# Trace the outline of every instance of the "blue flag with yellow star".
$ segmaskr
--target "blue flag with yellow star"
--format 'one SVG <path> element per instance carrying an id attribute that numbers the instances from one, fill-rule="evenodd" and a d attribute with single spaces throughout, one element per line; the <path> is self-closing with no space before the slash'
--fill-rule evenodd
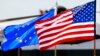
<path id="1" fill-rule="evenodd" d="M 39 43 L 38 37 L 36 33 L 35 28 L 34 26 L 36 21 L 46 19 L 51 17 L 54 16 L 55 11 L 56 10 L 52 9 L 46 13 L 45 14 L 41 16 L 36 18 L 37 19 L 30 20 L 30 21 L 19 25 L 15 25 L 7 26 L 4 30 L 4 37 L 5 37 L 2 43 L 2 49 L 5 51 L 13 49 L 22 47 L 23 46 L 31 45 L 35 45 Z"/>

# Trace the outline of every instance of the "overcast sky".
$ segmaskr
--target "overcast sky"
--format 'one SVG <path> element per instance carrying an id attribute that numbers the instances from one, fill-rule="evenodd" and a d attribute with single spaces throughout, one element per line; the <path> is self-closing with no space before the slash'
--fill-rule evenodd
<path id="1" fill-rule="evenodd" d="M 56 6 L 56 2 L 59 4 L 57 5 L 61 5 L 65 6 L 65 7 L 70 9 L 71 8 L 84 4 L 88 2 L 92 1 L 94 0 L 0 0 L 0 20 L 8 18 L 18 17 L 25 16 L 35 15 L 39 14 L 39 11 L 40 9 L 47 10 L 45 9 L 50 10 L 48 9 L 52 8 Z"/>
<path id="2" fill-rule="evenodd" d="M 41 9 L 44 10 L 48 10 L 56 6 L 56 2 L 59 4 L 57 5 L 61 5 L 69 9 L 72 8 L 76 7 L 77 6 L 82 5 L 91 1 L 95 1 L 93 0 L 0 0 L 0 20 L 11 18 L 18 17 L 26 16 L 37 15 L 39 14 L 39 10 Z M 19 20 L 11 22 L 8 22 L 0 23 L 0 27 L 4 26 L 5 28 L 6 25 L 17 24 L 25 22 L 29 20 L 30 19 L 26 19 L 24 20 Z M 100 0 L 97 0 L 97 11 L 99 11 L 100 12 L 100 5 L 99 7 L 100 3 Z M 97 14 L 97 18 L 96 19 L 98 23 L 99 25 L 100 23 L 100 18 L 99 20 L 100 16 L 100 13 L 98 13 Z"/>

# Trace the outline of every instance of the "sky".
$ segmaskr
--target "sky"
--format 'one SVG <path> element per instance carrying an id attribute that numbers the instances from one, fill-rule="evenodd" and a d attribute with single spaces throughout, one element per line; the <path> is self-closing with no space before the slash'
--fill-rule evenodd
<path id="1" fill-rule="evenodd" d="M 59 4 L 57 5 L 61 5 L 69 9 L 75 7 L 86 3 L 91 1 L 95 1 L 93 0 L 69 0 L 71 1 L 67 0 L 0 0 L 0 13 L 1 17 L 0 15 L 0 20 L 11 18 L 18 17 L 27 16 L 34 15 L 38 15 L 39 14 L 39 10 L 41 9 L 44 10 L 48 10 L 56 6 L 56 2 Z"/>
<path id="2" fill-rule="evenodd" d="M 82 5 L 89 2 L 93 1 L 95 0 L 69 0 L 71 1 L 67 0 L 0 0 L 0 20 L 3 20 L 11 18 L 20 17 L 24 16 L 39 15 L 40 14 L 39 10 L 41 9 L 44 10 L 48 10 L 52 8 L 56 7 L 56 3 L 58 3 L 58 5 L 61 5 L 69 9 L 74 8 L 74 7 Z M 34 18 L 28 18 L 30 19 L 20 20 L 14 21 L 4 22 L 0 22 L 0 27 L 2 28 L 3 27 L 4 28 L 9 25 L 20 24 L 28 21 Z M 98 10 L 99 12 L 100 8 L 97 7 L 97 12 Z M 100 20 L 100 19 L 98 19 L 98 23 Z M 100 0 L 98 1 L 99 3 Z M 97 4 L 99 4 L 98 2 Z M 100 15 L 99 13 L 98 15 Z"/>

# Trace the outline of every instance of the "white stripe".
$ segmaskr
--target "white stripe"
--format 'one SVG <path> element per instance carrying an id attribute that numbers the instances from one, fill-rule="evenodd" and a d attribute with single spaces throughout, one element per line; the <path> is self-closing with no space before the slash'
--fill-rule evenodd
<path id="1" fill-rule="evenodd" d="M 45 35 L 45 33 L 47 34 L 46 35 L 50 34 L 61 31 L 68 28 L 68 26 L 63 27 L 65 28 L 61 28 L 58 30 L 55 29 L 55 30 L 48 31 L 48 32 L 42 33 L 43 34 L 39 36 L 39 38 Z M 65 23 L 67 22 L 63 22 L 61 25 L 60 23 L 60 26 L 63 25 L 61 26 L 72 23 L 72 21 L 68 21 L 70 22 Z M 38 34 L 42 32 L 37 32 Z M 46 30 L 45 29 L 45 31 L 46 31 Z"/>
<path id="2" fill-rule="evenodd" d="M 60 19 L 65 16 L 70 15 L 68 14 L 72 14 L 71 10 L 70 12 L 68 12 L 64 14 L 61 15 L 53 20 L 52 20 L 45 22 L 44 22 L 40 24 L 36 24 L 36 28 L 44 26 L 44 25 L 52 23 Z"/>
<path id="3" fill-rule="evenodd" d="M 69 28 L 70 27 L 65 26 L 67 27 L 62 28 L 49 31 L 41 34 L 39 37 L 40 38 L 43 36 L 55 33 L 56 32 L 60 32 L 64 30 Z M 82 29 L 87 30 L 87 28 L 79 28 Z M 90 28 L 95 28 L 93 27 L 87 27 Z M 74 30 L 75 29 L 70 29 L 70 30 Z M 77 29 L 79 29 L 78 27 Z M 67 31 L 69 31 L 67 30 L 65 30 Z M 73 27 L 74 27 L 74 26 L 73 25 Z"/>
<path id="4" fill-rule="evenodd" d="M 62 32 L 54 36 L 52 36 L 41 39 L 40 40 L 39 42 L 48 41 L 46 40 L 51 40 L 58 37 L 59 36 L 69 33 L 74 32 L 85 31 L 94 30 L 94 27 L 89 27 L 91 28 L 80 28 L 68 30 Z M 69 36 L 71 35 L 66 35 Z M 46 34 L 46 33 L 45 32 L 45 34 Z"/>
<path id="5" fill-rule="evenodd" d="M 55 21 L 51 26 L 55 26 L 57 23 L 65 21 L 73 17 L 73 15 L 72 15 L 65 17 L 60 19 L 60 20 Z"/>
<path id="6" fill-rule="evenodd" d="M 67 12 L 63 14 L 62 14 L 58 17 L 57 18 L 59 19 L 70 14 L 72 14 L 72 11 L 68 11 L 70 12 Z"/>
<path id="7" fill-rule="evenodd" d="M 66 37 L 66 36 L 59 38 L 48 43 L 42 44 L 38 47 L 40 48 L 45 47 L 51 45 L 56 42 L 67 38 L 73 38 L 77 37 L 81 37 L 85 36 L 83 37 L 88 36 L 94 36 L 94 33 L 84 33 L 86 34 L 81 34 L 71 35 Z"/>
<path id="8" fill-rule="evenodd" d="M 59 32 L 71 27 L 75 27 L 77 25 L 71 25 L 73 26 L 69 25 L 67 26 L 66 26 L 63 28 L 52 30 L 41 34 L 39 37 L 40 38 L 43 36 L 50 34 L 52 34 L 56 32 Z M 77 26 L 82 26 L 80 25 L 79 25 Z M 69 21 L 69 23 L 70 23 L 70 22 Z M 64 25 L 65 25 L 65 24 L 64 23 Z M 84 24 L 84 26 L 85 26 L 85 25 Z M 39 35 L 39 32 L 38 33 Z"/>
<path id="9" fill-rule="evenodd" d="M 37 31 L 38 34 L 42 32 L 51 28 L 58 27 L 69 23 L 71 22 L 66 22 L 65 24 L 63 23 L 55 25 L 57 26 L 54 26 L 50 27 L 52 26 L 45 27 Z M 94 24 L 94 22 L 84 22 L 82 23 L 78 23 L 72 24 L 67 26 L 67 28 L 79 25 L 83 25 Z"/>
<path id="10" fill-rule="evenodd" d="M 69 22 L 65 22 L 57 24 L 52 26 L 47 26 L 49 27 L 45 26 L 41 29 L 37 31 L 38 34 L 42 32 L 51 28 L 58 27 L 65 25 L 70 24 L 73 22 L 71 21 L 67 21 Z"/>

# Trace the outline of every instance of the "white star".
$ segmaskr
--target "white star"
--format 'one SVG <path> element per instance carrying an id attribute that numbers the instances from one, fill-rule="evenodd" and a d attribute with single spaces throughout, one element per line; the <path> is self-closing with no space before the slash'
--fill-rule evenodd
<path id="1" fill-rule="evenodd" d="M 90 15 L 90 13 L 87 14 Z"/>
<path id="2" fill-rule="evenodd" d="M 18 27 L 18 32 L 20 30 Z"/>
<path id="3" fill-rule="evenodd" d="M 86 21 L 88 20 L 87 18 Z"/>
<path id="4" fill-rule="evenodd" d="M 89 8 L 90 8 L 90 6 L 86 7 Z"/>
<path id="5" fill-rule="evenodd" d="M 89 11 L 84 11 L 87 13 Z"/>
<path id="6" fill-rule="evenodd" d="M 17 36 L 19 34 L 16 33 L 15 35 Z"/>
<path id="7" fill-rule="evenodd" d="M 94 7 L 94 4 L 91 5 Z"/>
<path id="8" fill-rule="evenodd" d="M 28 40 L 23 41 L 26 43 L 27 41 Z"/>
<path id="9" fill-rule="evenodd" d="M 18 40 L 20 38 L 18 37 L 15 39 Z"/>
<path id="10" fill-rule="evenodd" d="M 87 14 L 86 17 L 88 16 Z"/>
<path id="11" fill-rule="evenodd" d="M 84 12 L 80 12 L 83 14 L 84 14 Z"/>
<path id="12" fill-rule="evenodd" d="M 92 12 L 92 11 L 93 10 L 89 11 Z"/>
<path id="13" fill-rule="evenodd" d="M 84 21 L 82 18 L 81 21 Z"/>
<path id="14" fill-rule="evenodd" d="M 78 18 L 77 15 L 76 18 Z M 74 20 L 76 20 L 75 18 Z"/>
<path id="15" fill-rule="evenodd" d="M 89 20 L 94 20 L 92 18 Z"/>
<path id="16" fill-rule="evenodd" d="M 22 42 L 21 38 L 20 40 L 19 37 L 17 37 L 16 40 L 19 40 L 17 41 Z"/>
<path id="17" fill-rule="evenodd" d="M 29 37 L 30 41 L 32 38 L 33 37 Z"/>
<path id="18" fill-rule="evenodd" d="M 31 25 L 29 23 L 26 25 Z"/>
<path id="19" fill-rule="evenodd" d="M 91 11 L 89 8 L 88 11 Z"/>
<path id="20" fill-rule="evenodd" d="M 86 18 L 84 17 L 83 17 L 84 19 Z"/>
<path id="21" fill-rule="evenodd" d="M 19 41 L 20 42 L 22 42 L 21 38 Z"/>
<path id="22" fill-rule="evenodd" d="M 35 34 L 35 32 L 32 33 Z"/>
<path id="23" fill-rule="evenodd" d="M 91 14 L 90 16 L 92 17 L 94 15 Z"/>
<path id="24" fill-rule="evenodd" d="M 89 17 L 88 17 L 89 19 L 91 18 Z"/>
<path id="25" fill-rule="evenodd" d="M 23 29 L 25 26 L 26 25 L 22 25 Z"/>
<path id="26" fill-rule="evenodd" d="M 76 21 L 78 21 L 77 19 Z"/>
<path id="27" fill-rule="evenodd" d="M 91 6 L 90 8 L 92 9 L 94 7 Z"/>
<path id="28" fill-rule="evenodd" d="M 85 7 L 84 5 L 83 10 Z"/>

